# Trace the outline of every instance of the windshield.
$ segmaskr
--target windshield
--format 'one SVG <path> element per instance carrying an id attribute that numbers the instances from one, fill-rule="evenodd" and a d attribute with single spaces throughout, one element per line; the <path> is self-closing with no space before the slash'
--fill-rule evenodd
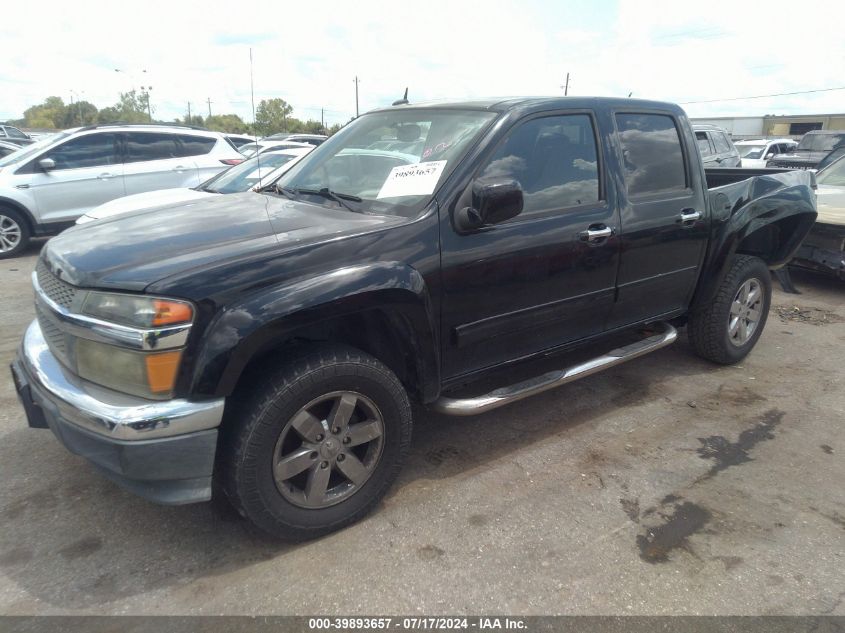
<path id="1" fill-rule="evenodd" d="M 842 157 L 817 174 L 817 183 L 820 184 L 832 186 L 845 186 L 845 156 Z"/>
<path id="2" fill-rule="evenodd" d="M 199 189 L 213 193 L 229 194 L 248 191 L 251 187 L 267 176 L 277 168 L 297 157 L 297 155 L 276 153 L 266 153 L 251 158 L 219 174 L 200 185 Z"/>
<path id="3" fill-rule="evenodd" d="M 761 158 L 766 147 L 765 143 L 762 145 L 754 144 L 756 145 L 736 144 L 736 147 L 739 152 L 741 158 L 756 159 Z"/>
<path id="4" fill-rule="evenodd" d="M 798 151 L 830 151 L 842 144 L 845 144 L 845 133 L 839 134 L 811 134 L 807 133 L 801 140 L 798 146 Z"/>
<path id="5" fill-rule="evenodd" d="M 47 147 L 73 134 L 77 130 L 67 130 L 35 142 L 1 159 L 0 160 L 0 167 L 15 164 L 28 159 L 41 151 Z"/>
<path id="6" fill-rule="evenodd" d="M 325 193 L 329 192 L 350 201 L 349 207 L 355 211 L 413 217 L 422 209 L 438 185 L 497 114 L 487 111 L 403 108 L 364 115 L 330 138 L 281 177 L 277 185 L 292 194 L 307 196 L 309 202 L 336 205 Z"/>

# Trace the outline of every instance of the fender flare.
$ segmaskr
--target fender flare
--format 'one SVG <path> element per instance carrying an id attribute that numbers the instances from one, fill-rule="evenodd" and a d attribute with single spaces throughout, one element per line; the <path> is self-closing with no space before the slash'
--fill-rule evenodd
<path id="1" fill-rule="evenodd" d="M 424 278 L 417 270 L 401 262 L 376 262 L 369 264 L 355 265 L 263 288 L 221 311 L 206 328 L 196 358 L 190 392 L 228 397 L 234 390 L 240 377 L 251 361 L 292 338 L 302 328 L 376 310 L 386 315 L 396 342 L 406 357 L 411 357 L 418 382 L 419 395 L 426 401 L 435 399 L 439 393 L 439 347 L 432 303 Z"/>

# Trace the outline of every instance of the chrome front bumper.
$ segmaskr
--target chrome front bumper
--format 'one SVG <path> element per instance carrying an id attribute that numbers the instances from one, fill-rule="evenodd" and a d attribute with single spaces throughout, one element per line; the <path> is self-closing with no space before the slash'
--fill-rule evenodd
<path id="1" fill-rule="evenodd" d="M 84 381 L 68 372 L 50 351 L 36 320 L 28 328 L 12 370 L 17 390 L 26 411 L 30 427 L 48 427 L 68 449 L 89 459 L 112 479 L 141 496 L 163 503 L 186 503 L 210 499 L 218 427 L 222 420 L 225 399 L 194 401 L 182 399 L 157 402 L 118 393 Z"/>

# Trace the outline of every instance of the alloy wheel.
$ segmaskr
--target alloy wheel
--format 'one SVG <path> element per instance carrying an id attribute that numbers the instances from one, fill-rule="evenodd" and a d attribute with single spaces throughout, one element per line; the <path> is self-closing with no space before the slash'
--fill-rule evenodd
<path id="1" fill-rule="evenodd" d="M 377 406 L 367 396 L 351 391 L 336 391 L 316 398 L 300 409 L 285 425 L 275 446 L 272 468 L 277 488 L 285 499 L 300 507 L 316 509 L 331 506 L 345 500 L 358 491 L 374 472 L 383 449 L 385 429 L 383 417 Z"/>

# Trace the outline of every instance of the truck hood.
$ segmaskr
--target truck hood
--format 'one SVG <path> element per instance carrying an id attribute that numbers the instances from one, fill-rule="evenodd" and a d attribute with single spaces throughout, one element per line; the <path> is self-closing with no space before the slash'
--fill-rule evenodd
<path id="1" fill-rule="evenodd" d="M 805 163 L 811 163 L 816 164 L 830 152 L 828 151 L 799 151 L 786 154 L 779 154 L 773 157 L 772 160 L 788 162 Z"/>
<path id="2" fill-rule="evenodd" d="M 258 193 L 248 192 L 161 206 L 73 227 L 48 242 L 42 253 L 43 260 L 56 275 L 71 284 L 83 287 L 141 291 L 151 284 L 171 276 L 225 261 L 266 254 L 274 257 L 301 247 L 404 223 L 409 220 L 395 216 L 370 215 Z"/>
<path id="3" fill-rule="evenodd" d="M 189 188 L 173 188 L 140 193 L 114 199 L 91 210 L 77 220 L 77 224 L 82 224 L 88 222 L 138 210 L 209 197 L 216 194 Z"/>

